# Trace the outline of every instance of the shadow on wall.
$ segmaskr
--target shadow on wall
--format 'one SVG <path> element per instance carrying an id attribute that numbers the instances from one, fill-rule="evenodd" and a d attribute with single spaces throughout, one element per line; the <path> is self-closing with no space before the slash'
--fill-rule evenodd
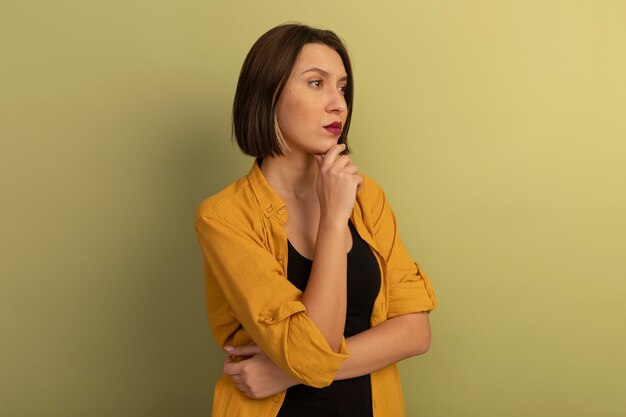
<path id="1" fill-rule="evenodd" d="M 152 386 L 141 387 L 142 395 L 149 404 L 143 404 L 155 416 L 188 415 L 206 415 L 210 409 L 214 382 L 221 373 L 224 353 L 212 337 L 206 316 L 204 279 L 202 257 L 195 234 L 194 221 L 196 207 L 205 198 L 217 192 L 233 181 L 246 173 L 252 160 L 242 157 L 236 145 L 231 145 L 229 127 L 221 127 L 223 119 L 218 122 L 195 110 L 180 118 L 169 119 L 158 127 L 154 133 L 158 146 L 150 150 L 143 167 L 149 169 L 142 174 L 145 200 L 141 202 L 148 210 L 139 221 L 141 227 L 134 231 L 124 246 L 135 250 L 120 252 L 114 263 L 128 264 L 127 270 L 141 275 L 130 278 L 136 288 L 129 288 L 128 315 L 136 316 L 126 323 L 125 338 L 136 341 L 128 352 L 128 367 L 142 374 L 137 382 L 153 381 Z"/>
<path id="2" fill-rule="evenodd" d="M 230 138 L 230 126 L 223 126 L 225 118 L 217 120 L 206 116 L 208 112 L 197 116 L 189 123 L 184 123 L 182 130 L 173 133 L 169 151 L 163 153 L 164 157 L 157 168 L 158 175 L 165 173 L 170 182 L 166 188 L 168 192 L 162 195 L 162 210 L 168 222 L 161 235 L 166 253 L 177 254 L 175 258 L 169 260 L 168 284 L 163 294 L 178 307 L 178 313 L 163 309 L 167 315 L 172 313 L 170 325 L 175 335 L 173 343 L 183 347 L 180 358 L 185 373 L 180 379 L 187 381 L 187 389 L 195 393 L 195 400 L 210 407 L 214 383 L 222 372 L 222 365 L 225 354 L 213 339 L 206 315 L 203 261 L 194 228 L 195 210 L 202 200 L 216 193 L 246 173 L 253 159 L 242 156 L 236 144 L 232 144 Z M 180 398 L 182 402 L 190 398 Z"/>

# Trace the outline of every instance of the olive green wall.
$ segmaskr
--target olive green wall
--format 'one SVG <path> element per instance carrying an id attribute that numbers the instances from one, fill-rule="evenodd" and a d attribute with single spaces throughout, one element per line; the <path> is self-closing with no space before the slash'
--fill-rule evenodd
<path id="1" fill-rule="evenodd" d="M 110 1 L 106 2 L 9 0 L 0 3 L 0 280 L 0 416 L 208 416 L 213 385 L 223 357 L 212 340 L 205 317 L 201 259 L 192 225 L 196 203 L 245 173 L 252 162 L 230 144 L 229 114 L 238 72 L 249 46 L 267 29 L 285 21 L 299 21 L 337 31 L 348 43 L 355 69 L 356 101 L 351 138 L 356 164 L 383 185 L 396 210 L 406 244 L 432 278 L 441 306 L 431 317 L 434 337 L 430 353 L 401 363 L 409 416 L 448 417 L 605 417 L 626 415 L 622 392 L 626 384 L 625 335 L 626 255 L 626 3 L 619 1 L 502 1 L 304 2 Z"/>

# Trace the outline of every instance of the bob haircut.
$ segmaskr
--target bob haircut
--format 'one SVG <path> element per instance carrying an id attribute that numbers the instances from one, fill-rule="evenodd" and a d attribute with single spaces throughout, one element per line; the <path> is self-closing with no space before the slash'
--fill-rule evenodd
<path id="1" fill-rule="evenodd" d="M 255 42 L 245 59 L 239 77 L 234 100 L 232 126 L 234 135 L 240 148 L 244 153 L 254 157 L 281 156 L 288 148 L 278 125 L 276 117 L 276 107 L 286 82 L 291 74 L 299 53 L 305 44 L 314 43 L 326 45 L 336 51 L 341 58 L 348 77 L 344 95 L 348 111 L 346 121 L 338 142 L 346 145 L 345 153 L 349 152 L 347 137 L 351 120 L 353 97 L 353 78 L 350 60 L 347 49 L 341 39 L 332 31 L 313 28 L 303 24 L 283 24 L 269 30 Z"/>

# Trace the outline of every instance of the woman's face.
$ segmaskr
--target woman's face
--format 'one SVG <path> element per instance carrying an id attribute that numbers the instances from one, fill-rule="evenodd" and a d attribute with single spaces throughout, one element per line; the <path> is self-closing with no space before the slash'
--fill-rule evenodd
<path id="1" fill-rule="evenodd" d="M 302 48 L 291 74 L 285 85 L 277 104 L 276 117 L 283 136 L 290 149 L 286 154 L 295 152 L 313 154 L 325 154 L 331 146 L 337 143 L 346 120 L 348 111 L 344 95 L 345 88 L 348 84 L 347 75 L 341 57 L 336 51 L 325 45 L 321 44 L 309 43 Z M 341 128 L 329 126 L 334 123 L 341 123 Z"/>

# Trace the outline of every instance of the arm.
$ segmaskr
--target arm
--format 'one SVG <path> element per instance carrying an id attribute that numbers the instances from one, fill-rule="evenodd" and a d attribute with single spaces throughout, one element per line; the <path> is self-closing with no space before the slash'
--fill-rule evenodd
<path id="1" fill-rule="evenodd" d="M 386 321 L 375 327 L 347 339 L 348 348 L 350 355 L 341 365 L 335 376 L 335 380 L 347 379 L 368 374 L 405 359 L 426 353 L 430 346 L 431 335 L 428 313 L 415 313 L 396 317 Z"/>
<path id="2" fill-rule="evenodd" d="M 396 317 L 364 332 L 358 334 L 347 339 L 350 356 L 344 360 L 335 375 L 335 380 L 352 378 L 368 374 L 410 357 L 426 353 L 430 344 L 430 327 L 427 313 L 416 313 Z M 252 345 L 226 348 L 232 356 L 227 357 L 224 363 L 224 371 L 233 381 L 240 390 L 250 397 L 256 399 L 265 398 L 283 391 L 300 383 L 283 372 L 268 358 L 258 346 Z M 248 359 L 238 362 L 233 361 L 234 355 Z"/>
<path id="3" fill-rule="evenodd" d="M 306 306 L 307 314 L 311 319 L 321 330 L 333 351 L 338 352 L 343 336 L 343 329 L 345 325 L 346 305 L 346 283 L 347 259 L 345 255 L 345 240 L 347 224 L 327 218 L 320 221 L 316 242 L 312 267 L 308 282 L 302 297 L 302 303 Z"/>
<path id="4" fill-rule="evenodd" d="M 307 285 L 302 297 L 302 303 L 307 307 L 307 314 L 319 327 L 333 350 L 337 352 L 343 339 L 346 311 L 346 285 L 347 259 L 345 250 L 347 237 L 349 233 L 347 225 L 354 206 L 358 186 L 362 183 L 362 178 L 348 157 L 339 155 L 345 148 L 345 144 L 338 144 L 330 148 L 325 157 L 314 155 L 319 167 L 316 188 L 320 209 L 320 217 L 311 271 Z"/>

